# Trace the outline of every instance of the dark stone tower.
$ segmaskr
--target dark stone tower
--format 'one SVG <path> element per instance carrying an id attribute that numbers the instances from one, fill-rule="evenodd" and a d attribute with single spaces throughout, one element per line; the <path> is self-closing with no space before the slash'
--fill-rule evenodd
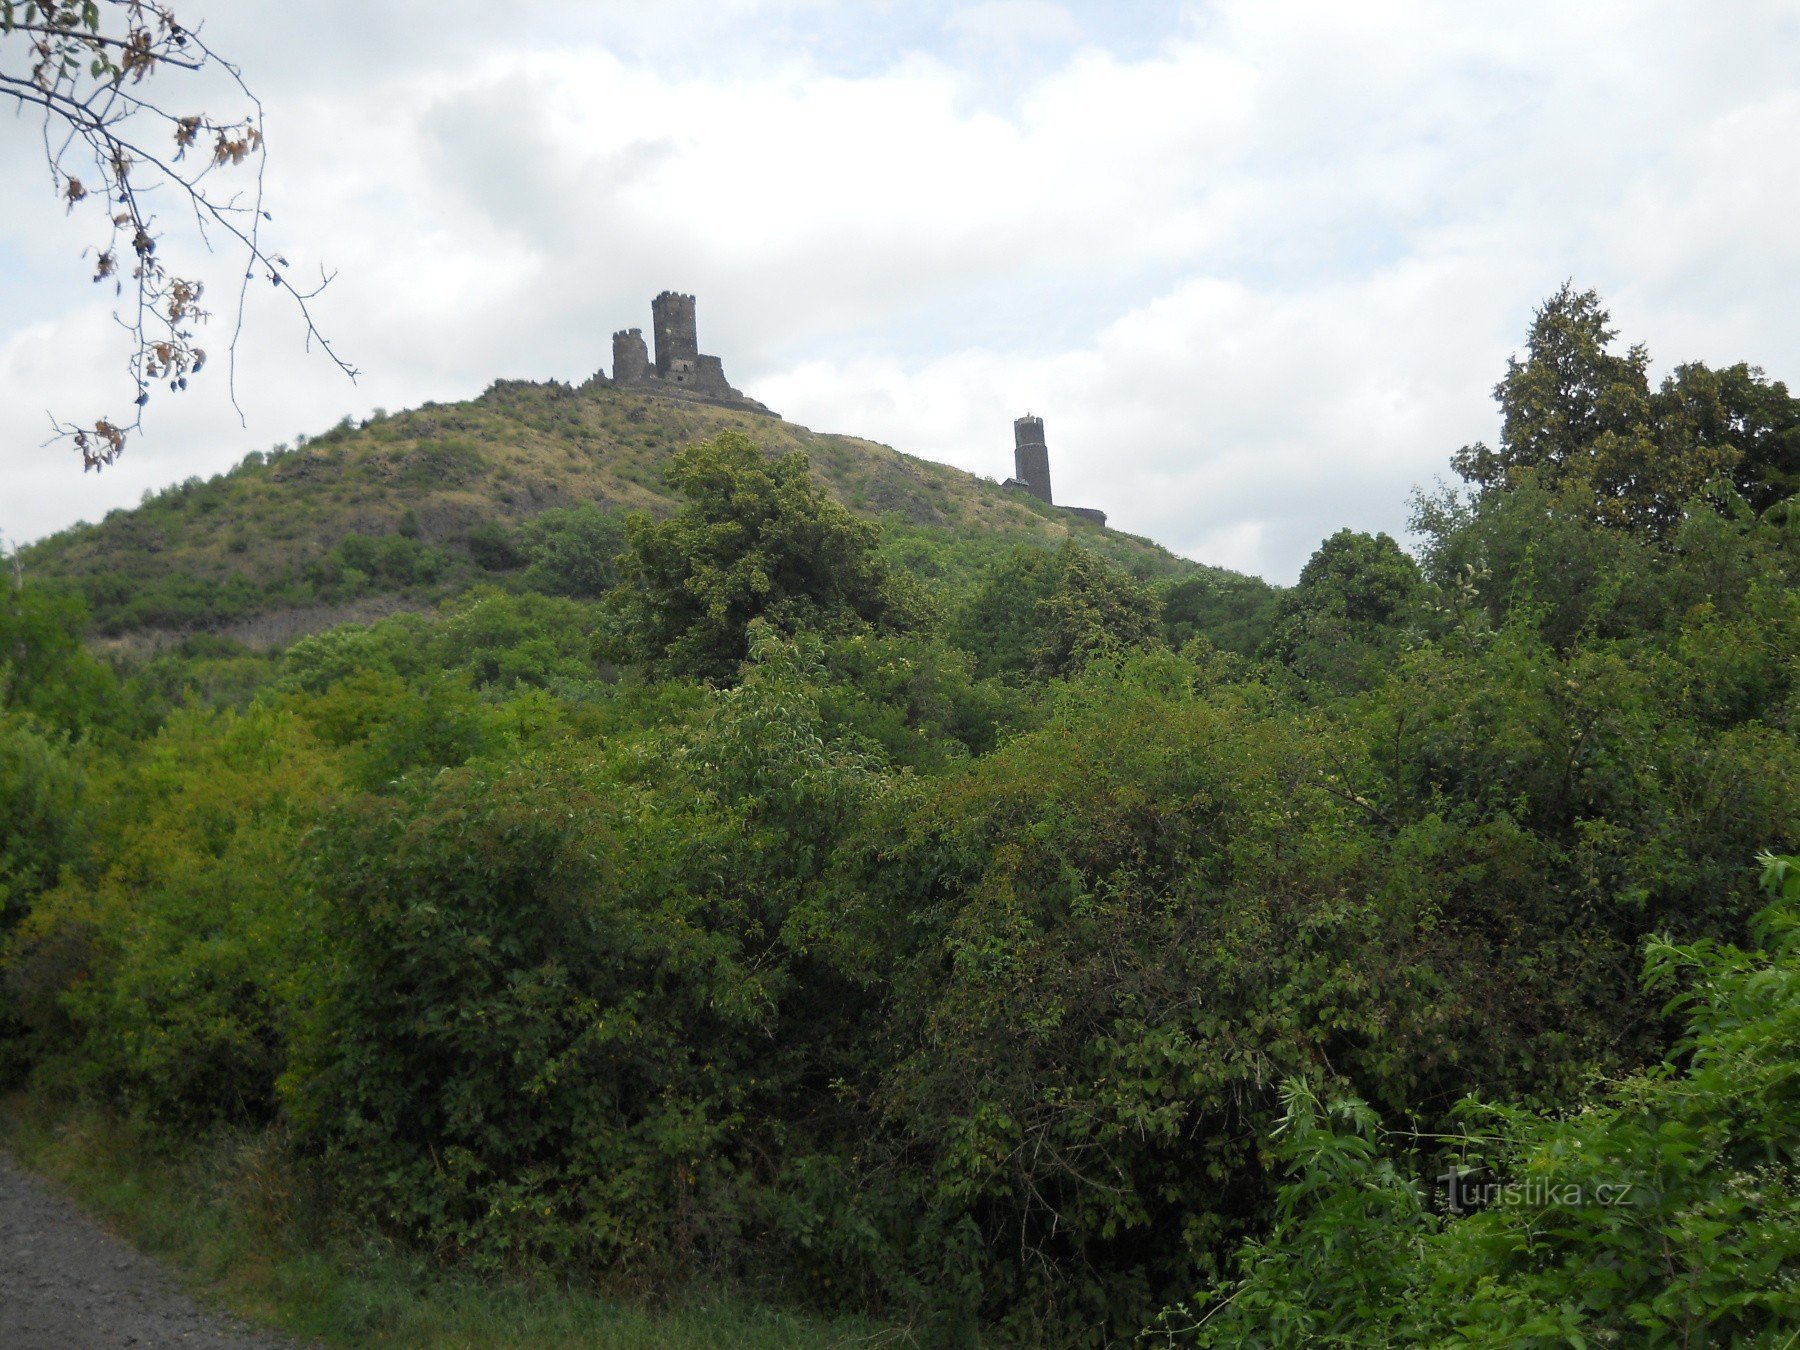
<path id="1" fill-rule="evenodd" d="M 613 333 L 613 380 L 620 384 L 637 384 L 645 380 L 649 367 L 647 349 L 640 329 L 634 328 Z"/>
<path id="2" fill-rule="evenodd" d="M 656 371 L 659 377 L 672 384 L 688 385 L 693 383 L 698 356 L 695 300 L 693 296 L 663 291 L 653 302 Z"/>
<path id="3" fill-rule="evenodd" d="M 1047 504 L 1052 503 L 1051 483 L 1043 419 L 1029 414 L 1015 420 L 1015 477 L 1031 494 Z"/>
<path id="4" fill-rule="evenodd" d="M 642 330 L 633 327 L 613 333 L 613 384 L 636 391 L 723 404 L 765 414 L 771 411 L 728 383 L 719 357 L 698 353 L 694 296 L 666 291 L 653 299 L 654 362 L 649 355 Z M 604 383 L 603 375 L 596 377 L 596 383 Z"/>

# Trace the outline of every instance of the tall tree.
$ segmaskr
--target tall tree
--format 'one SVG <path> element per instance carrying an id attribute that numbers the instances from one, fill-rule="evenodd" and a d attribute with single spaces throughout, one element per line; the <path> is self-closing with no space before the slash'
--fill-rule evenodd
<path id="1" fill-rule="evenodd" d="M 1612 347 L 1617 335 L 1596 291 L 1577 292 L 1567 282 L 1535 314 L 1524 357 L 1509 357 L 1507 373 L 1494 391 L 1504 416 L 1499 448 L 1479 443 L 1464 447 L 1452 460 L 1458 474 L 1486 489 L 1508 490 L 1530 478 L 1551 491 L 1575 496 L 1599 522 L 1661 536 L 1679 524 L 1684 507 L 1711 482 L 1727 479 L 1759 511 L 1791 494 L 1800 480 L 1800 402 L 1789 397 L 1784 384 L 1767 382 L 1758 369 L 1742 364 L 1714 372 L 1699 362 L 1682 365 L 1654 391 L 1648 380 L 1649 353 L 1639 344 L 1619 355 Z"/>
<path id="2" fill-rule="evenodd" d="M 1373 682 L 1399 648 L 1404 626 L 1416 604 L 1421 584 L 1418 566 L 1386 532 L 1373 535 L 1342 529 L 1323 542 L 1305 566 L 1294 588 L 1282 595 L 1276 606 L 1274 627 L 1264 651 L 1309 679 L 1318 679 L 1337 687 L 1361 687 Z"/>
<path id="3" fill-rule="evenodd" d="M 1741 362 L 1716 371 L 1697 361 L 1678 366 L 1659 391 L 1656 402 L 1659 421 L 1677 440 L 1726 450 L 1738 456 L 1732 475 L 1739 492 L 1758 513 L 1800 491 L 1800 399 L 1792 397 L 1783 381 L 1768 381 L 1761 369 Z"/>
<path id="4" fill-rule="evenodd" d="M 852 515 L 811 479 L 808 457 L 796 451 L 772 460 L 743 433 L 729 432 L 676 453 L 665 470 L 666 480 L 688 500 L 682 509 L 662 523 L 635 516 L 628 524 L 616 607 L 621 623 L 612 643 L 614 657 L 664 675 L 730 680 L 748 653 L 747 627 L 760 616 L 785 633 L 807 628 L 838 634 L 865 628 L 907 628 L 917 619 L 917 601 L 878 553 L 879 528 Z"/>
<path id="5" fill-rule="evenodd" d="M 1145 645 L 1159 634 L 1161 607 L 1155 592 L 1071 540 L 1054 552 L 1027 545 L 1018 546 L 996 563 L 962 615 L 959 626 L 962 645 L 976 656 L 979 674 L 1014 679 L 1051 678 L 1071 673 L 1100 651 Z"/>

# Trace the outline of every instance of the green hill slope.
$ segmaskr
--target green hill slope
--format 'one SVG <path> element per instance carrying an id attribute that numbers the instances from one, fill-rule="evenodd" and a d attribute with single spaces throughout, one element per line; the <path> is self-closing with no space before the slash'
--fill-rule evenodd
<path id="1" fill-rule="evenodd" d="M 80 525 L 28 547 L 21 560 L 34 575 L 71 586 L 85 595 L 100 635 L 153 642 L 196 631 L 219 632 L 256 645 L 274 644 L 332 624 L 430 604 L 484 580 L 506 580 L 506 533 L 547 511 L 593 503 L 612 511 L 665 514 L 676 506 L 660 472 L 667 458 L 684 445 L 735 427 L 771 451 L 804 450 L 827 489 L 850 510 L 880 519 L 893 556 L 955 596 L 991 558 L 1018 543 L 1054 545 L 1071 536 L 1142 579 L 1211 578 L 1226 586 L 1267 588 L 1260 582 L 1189 562 L 1144 539 L 1105 530 L 964 472 L 849 436 L 820 434 L 769 416 L 606 386 L 502 381 L 468 404 L 432 405 L 355 426 L 347 422 L 297 448 L 250 454 L 237 468 L 208 480 L 188 479 L 94 525 Z"/>

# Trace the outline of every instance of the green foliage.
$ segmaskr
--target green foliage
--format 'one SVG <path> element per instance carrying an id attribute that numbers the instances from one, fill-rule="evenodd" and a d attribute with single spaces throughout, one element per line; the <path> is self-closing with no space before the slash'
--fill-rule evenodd
<path id="1" fill-rule="evenodd" d="M 0 935 L 7 931 L 22 916 L 31 900 L 54 883 L 62 868 L 75 860 L 80 830 L 80 811 L 85 785 L 83 769 L 64 736 L 46 731 L 31 716 L 0 710 Z"/>
<path id="2" fill-rule="evenodd" d="M 309 732 L 292 717 L 266 710 L 244 715 L 188 713 L 177 716 L 111 781 L 95 786 L 115 815 L 102 829 L 102 858 L 67 874 L 38 900 L 7 946 L 8 981 L 45 1082 L 84 1088 L 119 1103 L 148 1126 L 176 1129 L 214 1121 L 268 1119 L 288 1031 L 284 1018 L 310 958 L 314 928 L 297 891 L 295 869 L 305 822 L 337 780 L 335 769 Z"/>
<path id="3" fill-rule="evenodd" d="M 1648 385 L 1648 351 L 1637 345 L 1621 356 L 1610 350 L 1615 333 L 1595 291 L 1577 292 L 1567 283 L 1534 316 L 1525 359 L 1509 358 L 1507 375 L 1494 391 L 1504 416 L 1499 450 L 1477 443 L 1458 452 L 1453 465 L 1462 476 L 1486 488 L 1507 489 L 1530 480 L 1553 492 L 1573 492 L 1596 521 L 1664 535 L 1680 522 L 1685 504 L 1716 480 L 1736 478 L 1738 490 L 1760 510 L 1792 493 L 1800 470 L 1800 401 L 1743 363 L 1715 373 L 1700 363 L 1683 364 L 1654 393 Z"/>
<path id="4" fill-rule="evenodd" d="M 423 648 L 430 626 L 418 616 L 401 614 L 370 626 L 345 625 L 299 639 L 284 653 L 276 688 L 320 692 L 364 670 L 387 675 L 413 675 L 424 670 Z"/>
<path id="5" fill-rule="evenodd" d="M 572 509 L 546 511 L 525 524 L 519 532 L 520 550 L 529 563 L 525 584 L 548 594 L 594 599 L 607 594 L 620 580 L 618 560 L 626 545 L 624 517 L 591 504 Z"/>
<path id="6" fill-rule="evenodd" d="M 1168 646 L 1178 649 L 1197 637 L 1203 637 L 1215 647 L 1247 657 L 1255 655 L 1269 638 L 1278 591 L 1259 579 L 1221 574 L 1191 578 L 1173 583 L 1164 593 L 1162 610 L 1164 639 Z"/>
<path id="7" fill-rule="evenodd" d="M 1762 954 L 1730 950 L 1759 904 L 1743 859 L 1800 833 L 1800 549 L 1779 502 L 1787 396 L 1752 372 L 1684 367 L 1660 395 L 1640 388 L 1583 298 L 1566 296 L 1507 386 L 1521 455 L 1476 492 L 1421 500 L 1417 566 L 1386 536 L 1333 535 L 1289 592 L 1189 569 L 1125 536 L 1089 531 L 867 446 L 695 406 L 677 418 L 615 390 L 499 384 L 476 404 L 403 415 L 170 491 L 27 560 L 68 565 L 116 624 L 132 607 L 342 600 L 401 610 L 262 654 L 203 632 L 89 654 L 77 606 L 28 585 L 0 618 L 0 1074 L 131 1117 L 137 1139 L 288 1130 L 321 1201 L 452 1280 L 514 1269 L 664 1295 L 722 1280 L 773 1299 L 889 1317 L 925 1343 L 1122 1343 L 1141 1332 L 1243 1343 L 1777 1342 L 1793 1326 L 1791 898 L 1761 921 Z M 1590 468 L 1637 429 L 1741 456 L 1696 510 L 1636 477 L 1601 510 Z M 1421 1183 L 1455 1161 L 1498 1183 L 1644 1181 L 1633 1208 L 1576 1201 L 1447 1215 Z M 156 566 L 219 520 L 224 570 Z M 458 482 L 383 495 L 420 465 L 450 466 Z M 1696 973 L 1689 1002 L 1667 1001 L 1676 967 Z M 479 455 L 435 459 L 421 447 L 463 441 Z"/>
<path id="8" fill-rule="evenodd" d="M 1109 567 L 1100 557 L 1072 542 L 1064 544 L 1055 555 L 1052 586 L 1037 608 L 1042 632 L 1033 657 L 1038 674 L 1050 677 L 1071 673 L 1095 657 L 1149 645 L 1158 635 L 1159 606 L 1155 595 L 1145 586 Z"/>
<path id="9" fill-rule="evenodd" d="M 1467 1101 L 1460 1113 L 1481 1131 L 1464 1139 L 1446 1215 L 1427 1208 L 1418 1185 L 1380 1151 L 1377 1118 L 1360 1102 L 1334 1102 L 1327 1114 L 1304 1084 L 1290 1084 L 1280 1142 L 1290 1179 L 1280 1192 L 1274 1231 L 1241 1250 L 1241 1282 L 1209 1291 L 1212 1309 L 1190 1326 L 1186 1307 L 1164 1317 L 1169 1332 L 1205 1345 L 1422 1343 L 1711 1345 L 1787 1342 L 1800 1332 L 1800 1097 L 1800 859 L 1765 857 L 1764 884 L 1778 897 L 1753 926 L 1763 950 L 1746 952 L 1708 938 L 1688 945 L 1651 941 L 1643 963 L 1646 989 L 1673 994 L 1664 1011 L 1682 1017 L 1686 1030 L 1663 1065 L 1612 1083 L 1602 1099 L 1567 1117 Z"/>
<path id="10" fill-rule="evenodd" d="M 65 870 L 80 861 L 82 838 L 88 825 L 86 768 L 63 735 L 47 732 L 28 715 L 0 710 L 0 952 L 13 930 Z M 30 1030 L 20 1005 L 24 990 L 10 972 L 0 972 L 0 1087 L 11 1087 L 29 1067 L 30 1056 L 25 1044 Z"/>
<path id="11" fill-rule="evenodd" d="M 990 676 L 1050 678 L 1071 673 L 1097 655 L 1143 646 L 1158 636 L 1160 607 L 1153 591 L 1072 540 L 1053 553 L 1021 546 L 999 561 L 959 618 L 958 639 L 976 654 L 979 673 Z"/>
<path id="12" fill-rule="evenodd" d="M 1274 608 L 1272 630 L 1264 652 L 1322 688 L 1343 690 L 1366 687 L 1377 681 L 1399 651 L 1419 598 L 1420 580 L 1417 566 L 1385 532 L 1373 536 L 1344 529 L 1325 540 L 1304 567 L 1295 587 L 1282 595 Z"/>
<path id="13" fill-rule="evenodd" d="M 0 711 L 27 713 L 46 725 L 75 735 L 95 727 L 121 727 L 131 722 L 115 673 L 88 653 L 81 641 L 88 615 L 78 599 L 31 586 L 17 588 L 0 582 Z"/>
<path id="14" fill-rule="evenodd" d="M 1304 1079 L 1288 1079 L 1282 1086 L 1283 1116 L 1269 1134 L 1276 1156 L 1289 1175 L 1275 1194 L 1273 1231 L 1239 1250 L 1240 1281 L 1165 1310 L 1157 1322 L 1158 1341 L 1213 1346 L 1354 1346 L 1407 1343 L 1407 1303 L 1414 1298 L 1423 1245 L 1439 1231 L 1440 1220 L 1427 1206 L 1423 1188 L 1380 1151 L 1384 1135 L 1377 1114 L 1354 1096 L 1322 1101 Z"/>
<path id="15" fill-rule="evenodd" d="M 1045 550 L 1021 545 L 993 564 L 984 583 L 959 615 L 955 634 L 960 645 L 975 654 L 979 674 L 1022 679 L 1033 669 L 1044 627 L 1039 607 L 1049 596 L 1055 581 L 1054 555 Z"/>
<path id="16" fill-rule="evenodd" d="M 861 634 L 831 643 L 822 654 L 818 693 L 820 714 L 831 735 L 844 737 L 896 764 L 934 772 L 965 756 L 987 753 L 1009 731 L 1021 726 L 1029 717 L 1025 696 L 1018 690 L 974 677 L 975 659 L 941 639 L 908 635 L 888 636 Z"/>
<path id="17" fill-rule="evenodd" d="M 750 622 L 764 617 L 787 633 L 809 629 L 839 635 L 866 629 L 902 629 L 914 623 L 917 605 L 911 593 L 893 577 L 877 549 L 878 531 L 837 505 L 811 480 L 806 456 L 792 453 L 771 461 L 748 437 L 730 432 L 673 456 L 664 475 L 688 504 L 665 522 L 634 518 L 628 526 L 615 655 L 661 674 L 728 680 L 747 655 Z"/>
<path id="18" fill-rule="evenodd" d="M 406 589 L 427 584 L 441 576 L 449 564 L 445 554 L 401 532 L 378 537 L 349 534 L 324 558 L 306 569 L 307 578 L 323 598 L 358 594 L 370 589 Z"/>
<path id="19" fill-rule="evenodd" d="M 132 671 L 130 690 L 143 712 L 157 722 L 180 705 L 243 709 L 276 674 L 276 663 L 271 653 L 254 651 L 235 641 L 197 632 L 138 664 Z"/>
<path id="20" fill-rule="evenodd" d="M 503 772 L 458 771 L 404 800 L 362 803 L 338 815 L 325 839 L 318 874 L 336 976 L 302 1039 L 288 1089 L 296 1121 L 381 1218 L 416 1238 L 490 1266 L 554 1258 L 665 1272 L 697 1260 L 718 1229 L 746 1092 L 745 1041 L 763 1031 L 779 973 L 755 970 L 729 928 L 708 920 L 708 902 L 682 884 L 691 839 L 615 798 L 597 795 L 582 768 L 540 759 Z"/>
<path id="21" fill-rule="evenodd" d="M 347 625 L 298 640 L 284 655 L 273 683 L 278 690 L 320 693 L 360 672 L 410 679 L 451 673 L 466 677 L 476 687 L 508 692 L 523 686 L 568 690 L 597 678 L 593 631 L 598 616 L 592 608 L 571 601 L 533 594 L 510 595 L 492 588 L 478 588 L 447 604 L 435 616 L 401 613 L 367 626 Z"/>
<path id="22" fill-rule="evenodd" d="M 489 520 L 470 530 L 463 540 L 477 566 L 488 572 L 506 572 L 525 566 L 528 560 L 513 532 L 502 522 Z"/>

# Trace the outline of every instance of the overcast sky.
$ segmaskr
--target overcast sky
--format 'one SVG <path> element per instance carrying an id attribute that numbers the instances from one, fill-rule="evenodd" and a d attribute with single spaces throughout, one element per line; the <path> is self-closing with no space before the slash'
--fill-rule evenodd
<path id="1" fill-rule="evenodd" d="M 297 268 L 337 270 L 317 318 L 364 375 L 355 386 L 304 349 L 291 316 L 258 295 L 242 351 L 240 426 L 216 362 L 187 394 L 152 401 L 144 434 L 112 470 L 86 476 L 67 447 L 42 448 L 49 410 L 70 418 L 125 408 L 124 347 L 79 253 L 90 237 L 51 201 L 33 123 L 0 123 L 0 534 L 24 542 L 353 414 L 473 397 L 496 377 L 580 380 L 609 362 L 612 330 L 650 324 L 649 299 L 663 288 L 697 293 L 701 350 L 721 355 L 731 381 L 797 423 L 860 435 L 999 479 L 1011 471 L 1011 419 L 1028 410 L 1045 417 L 1057 494 L 1191 557 L 1290 582 L 1319 540 L 1339 527 L 1404 532 L 1410 491 L 1447 475 L 1450 453 L 1497 430 L 1491 391 L 1538 304 L 1566 278 L 1601 290 L 1625 339 L 1647 343 L 1659 373 L 1681 360 L 1748 361 L 1800 383 L 1800 7 L 1789 0 L 1223 3 L 715 0 L 703 5 L 392 0 L 175 0 L 176 11 L 240 64 L 267 107 L 274 237 Z M 187 102 L 175 73 L 156 89 L 171 106 Z M 210 262 L 222 289 L 236 262 Z"/>

